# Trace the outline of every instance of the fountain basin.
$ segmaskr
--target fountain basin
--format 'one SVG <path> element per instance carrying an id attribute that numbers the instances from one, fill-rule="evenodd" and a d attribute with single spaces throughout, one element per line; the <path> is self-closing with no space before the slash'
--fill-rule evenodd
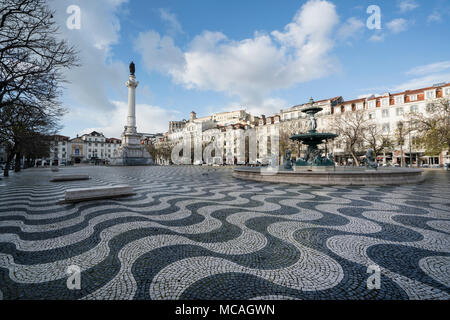
<path id="1" fill-rule="evenodd" d="M 347 186 L 352 185 L 373 185 L 380 186 L 387 185 L 414 184 L 422 182 L 424 179 L 422 169 L 404 168 L 386 168 L 375 170 L 362 167 L 354 168 L 350 169 L 341 167 L 335 167 L 333 171 L 329 168 L 326 170 L 313 170 L 304 169 L 295 171 L 289 170 L 275 170 L 271 171 L 264 168 L 243 167 L 234 169 L 233 173 L 233 177 L 240 179 L 246 180 L 275 183 L 301 184 L 314 185 L 343 185 Z"/>

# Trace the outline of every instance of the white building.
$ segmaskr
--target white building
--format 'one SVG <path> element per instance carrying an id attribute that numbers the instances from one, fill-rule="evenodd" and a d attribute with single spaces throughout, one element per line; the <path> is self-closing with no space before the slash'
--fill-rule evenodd
<path id="1" fill-rule="evenodd" d="M 364 110 L 368 118 L 372 120 L 379 128 L 383 134 L 395 141 L 396 132 L 401 121 L 405 127 L 405 131 L 409 131 L 409 123 L 407 117 L 408 113 L 418 112 L 427 117 L 427 109 L 430 104 L 441 98 L 450 98 L 450 83 L 417 89 L 404 91 L 397 93 L 386 93 L 382 95 L 342 102 L 333 107 L 329 121 L 335 116 L 341 115 L 347 112 L 352 112 L 358 110 Z M 404 144 L 396 147 L 393 151 L 382 157 L 382 161 L 400 164 L 402 156 L 405 160 L 405 163 L 414 165 L 421 164 L 427 164 L 431 165 L 438 164 L 442 165 L 445 161 L 448 151 L 442 152 L 441 154 L 433 156 L 425 156 L 423 149 L 417 147 L 414 142 L 415 138 L 413 127 L 411 133 L 404 136 Z M 343 153 L 343 149 L 337 148 L 335 154 Z M 327 126 L 326 120 L 323 125 Z"/>
<path id="2" fill-rule="evenodd" d="M 96 160 L 103 162 L 109 161 L 113 155 L 114 151 L 120 146 L 121 140 L 114 138 L 107 138 L 101 133 L 94 131 L 88 134 L 85 134 L 80 137 L 78 136 L 72 139 L 70 137 L 58 135 L 53 136 L 50 145 L 50 155 L 47 161 L 51 160 L 54 165 L 73 163 L 80 163 L 85 161 Z"/>

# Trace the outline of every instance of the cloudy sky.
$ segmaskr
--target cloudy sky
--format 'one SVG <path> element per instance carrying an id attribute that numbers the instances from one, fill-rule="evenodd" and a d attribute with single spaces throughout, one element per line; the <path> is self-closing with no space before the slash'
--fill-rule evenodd
<path id="1" fill-rule="evenodd" d="M 195 110 L 198 116 L 229 110 L 246 109 L 255 115 L 276 113 L 282 108 L 306 102 L 311 97 L 317 100 L 341 95 L 348 100 L 369 94 L 377 94 L 417 88 L 441 82 L 450 82 L 450 43 L 447 39 L 450 28 L 450 3 L 446 0 L 399 0 L 377 1 L 351 0 L 334 1 L 264 0 L 49 0 L 51 7 L 55 9 L 62 36 L 77 48 L 82 66 L 66 73 L 70 83 L 65 85 L 64 104 L 69 111 L 63 120 L 64 129 L 60 133 L 71 137 L 97 129 L 109 137 L 120 137 L 126 120 L 128 63 L 133 60 L 136 65 L 136 76 L 140 82 L 137 92 L 137 118 L 138 131 L 146 133 L 166 132 L 168 128 L 168 121 L 188 118 L 190 111 Z M 67 10 L 73 4 L 80 8 L 80 29 L 69 29 L 66 22 L 70 15 Z M 367 7 L 376 4 L 381 12 L 380 29 L 368 28 L 374 24 Z"/>

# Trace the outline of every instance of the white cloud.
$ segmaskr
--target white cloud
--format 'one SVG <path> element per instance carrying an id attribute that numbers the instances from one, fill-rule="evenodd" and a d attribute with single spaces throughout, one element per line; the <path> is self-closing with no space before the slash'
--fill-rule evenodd
<path id="1" fill-rule="evenodd" d="M 369 41 L 375 42 L 379 42 L 384 41 L 384 34 L 376 34 L 372 35 L 369 39 Z"/>
<path id="2" fill-rule="evenodd" d="M 327 1 L 311 0 L 304 4 L 294 17 L 293 21 L 286 26 L 283 31 L 274 31 L 269 34 L 256 32 L 252 38 L 236 41 L 219 32 L 205 31 L 194 38 L 184 51 L 175 46 L 172 38 L 166 36 L 162 37 L 153 31 L 140 34 L 135 44 L 136 51 L 141 52 L 145 67 L 150 71 L 156 70 L 170 75 L 175 82 L 189 88 L 216 91 L 239 97 L 243 105 L 262 104 L 272 90 L 287 88 L 299 83 L 326 76 L 337 69 L 336 62 L 330 55 L 333 44 L 332 34 L 338 23 L 338 17 L 334 5 Z"/>
<path id="3" fill-rule="evenodd" d="M 81 133 L 88 133 L 94 131 L 102 132 L 107 137 L 111 137 L 120 138 L 124 127 L 128 112 L 128 106 L 127 102 L 121 101 L 111 101 L 111 103 L 114 107 L 114 109 L 109 111 L 107 117 L 103 116 L 101 112 L 95 111 L 89 114 L 82 114 L 76 113 L 72 114 L 73 119 L 79 117 L 85 121 L 93 120 L 98 122 L 100 125 L 93 127 L 84 129 Z M 139 132 L 148 133 L 166 132 L 169 121 L 177 119 L 180 117 L 180 113 L 175 110 L 166 110 L 158 106 L 154 106 L 146 104 L 137 104 L 136 107 L 136 124 Z"/>
<path id="4" fill-rule="evenodd" d="M 284 100 L 280 98 L 268 98 L 258 104 L 250 104 L 245 106 L 245 110 L 249 113 L 256 116 L 264 115 L 267 116 L 271 116 L 275 114 L 280 112 L 281 109 L 284 109 L 288 107 L 288 103 Z"/>
<path id="5" fill-rule="evenodd" d="M 401 91 L 411 89 L 424 87 L 431 86 L 435 84 L 445 82 L 449 82 L 450 78 L 450 72 L 447 72 L 443 73 L 437 73 L 411 79 L 399 85 L 395 86 L 392 90 L 393 91 Z"/>
<path id="6" fill-rule="evenodd" d="M 399 33 L 407 30 L 408 26 L 408 22 L 404 19 L 402 18 L 398 18 L 391 21 L 386 24 L 387 28 L 393 32 L 394 33 Z"/>
<path id="7" fill-rule="evenodd" d="M 436 10 L 435 9 L 427 18 L 427 22 L 431 23 L 434 22 L 441 22 L 442 20 L 442 18 L 441 13 Z"/>
<path id="8" fill-rule="evenodd" d="M 408 75 L 422 75 L 439 72 L 446 71 L 444 70 L 450 69 L 450 60 L 446 61 L 443 61 L 415 67 L 405 73 Z"/>
<path id="9" fill-rule="evenodd" d="M 161 18 L 161 19 L 167 23 L 169 27 L 168 30 L 168 34 L 172 36 L 174 36 L 178 33 L 184 33 L 180 24 L 175 14 L 171 13 L 169 10 L 165 9 L 161 9 L 159 10 Z"/>
<path id="10" fill-rule="evenodd" d="M 365 26 L 365 24 L 360 20 L 354 17 L 351 17 L 340 27 L 337 33 L 338 38 L 342 40 L 346 40 L 347 39 L 356 37 L 364 30 Z"/>
<path id="11" fill-rule="evenodd" d="M 139 51 L 143 58 L 144 67 L 149 71 L 157 71 L 163 73 L 168 71 L 172 74 L 182 68 L 185 61 L 184 60 L 183 52 L 179 48 L 175 46 L 172 38 L 168 36 L 161 37 L 156 31 L 149 31 L 144 33 L 140 33 L 134 44 L 136 50 Z"/>
<path id="12" fill-rule="evenodd" d="M 416 1 L 412 0 L 401 0 L 398 5 L 400 9 L 400 11 L 404 13 L 405 12 L 411 11 L 419 7 L 419 5 Z"/>
<path id="13" fill-rule="evenodd" d="M 397 91 L 430 86 L 435 84 L 444 82 L 446 83 L 450 82 L 450 61 L 443 61 L 429 64 L 415 67 L 411 69 L 404 74 L 409 75 L 415 77 L 395 87 L 391 90 Z"/>
<path id="14" fill-rule="evenodd" d="M 112 58 L 111 48 L 119 39 L 120 24 L 117 16 L 122 4 L 127 0 L 104 0 L 79 2 L 72 0 L 49 1 L 50 6 L 55 10 L 55 20 L 60 26 L 61 36 L 77 49 L 81 66 L 70 70 L 66 72 L 69 83 L 65 85 L 67 94 L 65 106 L 70 109 L 84 109 L 88 111 L 94 109 L 106 111 L 114 108 L 108 98 L 108 90 L 125 93 L 123 75 L 127 74 L 127 66 L 123 63 Z M 66 12 L 67 7 L 73 4 L 78 4 L 81 10 L 81 29 L 69 30 L 66 26 L 66 21 L 69 16 Z"/>

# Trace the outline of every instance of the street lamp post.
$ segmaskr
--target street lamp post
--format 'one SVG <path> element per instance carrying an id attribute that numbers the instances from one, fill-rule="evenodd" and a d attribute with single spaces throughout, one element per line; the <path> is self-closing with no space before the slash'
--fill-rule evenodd
<path id="1" fill-rule="evenodd" d="M 412 156 L 411 139 L 411 120 L 409 120 L 409 128 L 408 132 L 409 138 L 409 167 L 412 167 Z"/>
<path id="2" fill-rule="evenodd" d="M 400 159 L 401 157 L 400 166 L 402 167 L 404 166 L 403 153 L 403 142 L 404 144 L 403 137 L 403 126 L 404 128 L 403 122 L 400 121 L 397 125 L 398 127 L 399 140 L 398 142 L 400 146 Z"/>

